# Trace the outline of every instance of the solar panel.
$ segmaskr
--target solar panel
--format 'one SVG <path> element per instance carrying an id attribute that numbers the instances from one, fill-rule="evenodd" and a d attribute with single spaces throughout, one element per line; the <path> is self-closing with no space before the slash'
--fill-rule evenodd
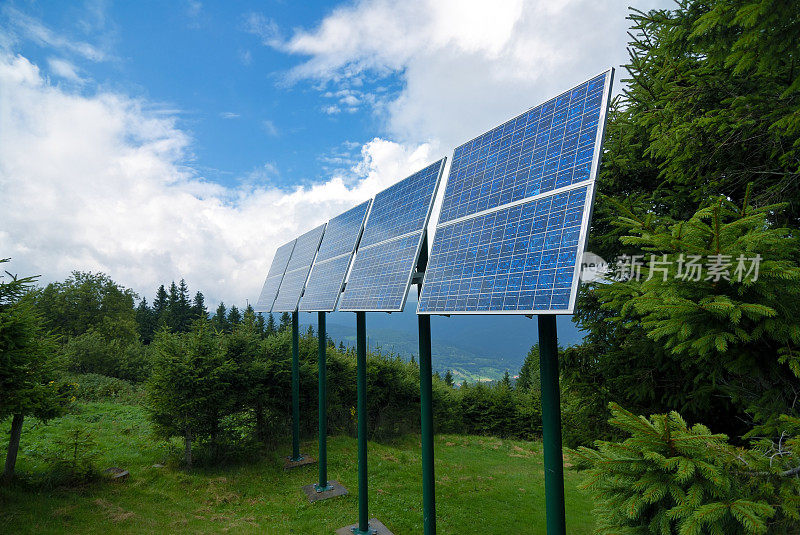
<path id="1" fill-rule="evenodd" d="M 296 310 L 312 263 L 317 253 L 326 225 L 323 224 L 297 238 L 276 298 L 271 311 L 282 312 L 292 312 Z"/>
<path id="2" fill-rule="evenodd" d="M 277 295 L 279 287 L 295 244 L 296 240 L 292 241 L 281 246 L 276 252 L 260 295 L 256 304 L 254 310 L 258 312 L 267 312 L 271 311 L 273 303 Z"/>
<path id="3" fill-rule="evenodd" d="M 333 311 L 338 300 L 357 243 L 362 234 L 364 223 L 371 201 L 370 200 L 355 207 L 332 219 L 327 225 L 325 233 L 299 305 L 299 311 Z"/>
<path id="4" fill-rule="evenodd" d="M 452 163 L 418 307 L 420 314 L 497 313 L 513 314 L 572 313 L 577 292 L 580 256 L 584 249 L 589 222 L 606 113 L 613 73 L 612 69 L 538 106 L 457 148 Z"/>
<path id="5" fill-rule="evenodd" d="M 348 311 L 402 311 L 425 234 L 427 223 L 446 159 L 442 159 L 381 192 L 375 197 L 339 308 Z"/>

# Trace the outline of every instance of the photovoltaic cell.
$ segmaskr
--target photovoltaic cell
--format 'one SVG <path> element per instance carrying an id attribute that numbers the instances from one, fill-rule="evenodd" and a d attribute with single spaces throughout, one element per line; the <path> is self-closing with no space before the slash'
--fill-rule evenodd
<path id="1" fill-rule="evenodd" d="M 292 241 L 279 247 L 276 252 L 260 295 L 254 309 L 258 312 L 267 312 L 271 311 L 273 303 L 277 295 L 280 284 L 284 274 L 296 240 Z"/>
<path id="2" fill-rule="evenodd" d="M 442 159 L 388 188 L 375 197 L 339 308 L 348 311 L 402 311 L 425 234 L 425 230 L 446 159 Z"/>
<path id="3" fill-rule="evenodd" d="M 296 310 L 312 263 L 317 252 L 325 229 L 325 223 L 297 238 L 276 298 L 271 311 L 282 312 L 292 312 Z"/>
<path id="4" fill-rule="evenodd" d="M 527 313 L 572 313 L 579 275 L 577 263 L 584 249 L 601 141 L 613 70 L 602 74 L 486 133 L 459 147 L 455 151 L 417 313 Z"/>
<path id="5" fill-rule="evenodd" d="M 372 201 L 370 200 L 332 219 L 327 225 L 320 248 L 315 260 L 299 305 L 299 311 L 333 311 L 338 300 L 357 242 L 361 235 L 367 212 Z"/>

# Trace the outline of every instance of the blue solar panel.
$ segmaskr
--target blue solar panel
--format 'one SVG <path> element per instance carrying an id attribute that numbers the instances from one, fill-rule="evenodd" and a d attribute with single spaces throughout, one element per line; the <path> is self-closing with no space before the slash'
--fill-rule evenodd
<path id="1" fill-rule="evenodd" d="M 361 235 L 364 223 L 371 200 L 370 200 L 332 219 L 328 224 L 304 292 L 299 305 L 299 311 L 333 311 L 338 300 L 356 244 Z"/>
<path id="2" fill-rule="evenodd" d="M 333 311 L 339 298 L 350 263 L 352 255 L 348 253 L 320 263 L 315 262 L 299 305 L 299 311 Z"/>
<path id="3" fill-rule="evenodd" d="M 589 180 L 595 149 L 600 113 L 607 100 L 604 96 L 606 72 L 541 105 L 534 108 L 455 149 L 441 210 L 439 224 L 445 222 L 584 181 Z"/>
<path id="4" fill-rule="evenodd" d="M 418 255 L 422 238 L 422 231 L 393 240 L 387 241 L 365 248 L 359 248 L 354 266 L 348 281 L 339 310 L 366 311 L 402 311 Z"/>
<path id="5" fill-rule="evenodd" d="M 258 312 L 269 312 L 276 297 L 291 254 L 295 244 L 296 240 L 292 241 L 278 248 L 276 252 L 260 295 L 256 304 L 254 310 Z"/>
<path id="6" fill-rule="evenodd" d="M 425 234 L 425 230 L 446 159 L 442 159 L 376 195 L 341 301 L 339 309 L 351 311 L 402 311 Z"/>
<path id="7" fill-rule="evenodd" d="M 603 129 L 613 70 L 604 73 L 488 132 L 456 149 L 451 167 L 418 308 L 421 314 L 496 313 L 571 313 L 574 306 L 579 272 L 577 264 L 585 246 Z"/>
<path id="8" fill-rule="evenodd" d="M 569 303 L 587 194 L 587 185 L 572 190 L 460 221 L 437 229 L 434 249 L 428 265 L 419 308 L 420 313 L 442 310 L 470 312 L 565 309 Z"/>
<path id="9" fill-rule="evenodd" d="M 422 229 L 428 219 L 436 188 L 438 185 L 445 159 L 441 159 L 377 194 L 365 229 L 360 248 L 366 247 L 389 239 Z"/>
<path id="10" fill-rule="evenodd" d="M 371 199 L 335 217 L 328 222 L 323 239 L 316 258 L 315 264 L 343 254 L 352 254 L 361 235 L 364 223 L 371 201 Z"/>
<path id="11" fill-rule="evenodd" d="M 292 312 L 296 310 L 312 263 L 317 252 L 325 229 L 325 223 L 297 238 L 276 298 L 271 311 L 282 312 Z"/>

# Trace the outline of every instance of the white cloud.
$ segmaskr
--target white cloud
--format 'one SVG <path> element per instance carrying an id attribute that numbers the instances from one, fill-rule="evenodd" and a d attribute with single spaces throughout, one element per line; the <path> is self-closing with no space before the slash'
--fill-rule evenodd
<path id="1" fill-rule="evenodd" d="M 226 119 L 235 119 L 240 118 L 241 115 L 237 113 L 231 112 L 223 112 L 219 114 L 221 118 Z"/>
<path id="2" fill-rule="evenodd" d="M 244 28 L 247 32 L 255 35 L 259 37 L 263 44 L 270 46 L 278 46 L 282 40 L 279 28 L 275 21 L 259 13 L 251 12 L 244 17 Z"/>
<path id="3" fill-rule="evenodd" d="M 85 82 L 78 73 L 78 68 L 70 62 L 66 60 L 58 58 L 48 58 L 47 62 L 50 70 L 55 75 L 65 79 L 80 84 Z"/>
<path id="4" fill-rule="evenodd" d="M 386 131 L 396 139 L 412 143 L 435 139 L 444 146 L 456 146 L 528 108 L 611 66 L 621 65 L 626 59 L 627 3 L 590 0 L 510 0 L 493 2 L 457 0 L 411 0 L 404 2 L 375 0 L 352 3 L 336 9 L 315 28 L 297 31 L 287 40 L 267 44 L 307 58 L 288 73 L 288 80 L 312 79 L 346 89 L 370 76 L 400 75 L 404 89 L 387 104 L 381 99 L 370 103 L 386 120 Z M 637 8 L 671 5 L 670 0 L 639 0 Z"/>
<path id="5" fill-rule="evenodd" d="M 36 66 L 23 56 L 0 55 L 0 255 L 13 258 L 10 270 L 21 275 L 42 274 L 44 282 L 65 278 L 73 269 L 103 271 L 119 282 L 149 297 L 157 285 L 184 276 L 192 288 L 204 291 L 212 305 L 221 300 L 242 305 L 245 299 L 255 300 L 275 249 L 290 237 L 323 222 L 430 162 L 435 147 L 424 145 L 409 147 L 377 138 L 362 146 L 360 162 L 350 170 L 338 173 L 326 182 L 285 192 L 269 184 L 278 171 L 268 162 L 237 188 L 227 188 L 204 180 L 186 164 L 192 140 L 176 126 L 174 117 L 149 111 L 149 103 L 105 91 L 89 96 L 52 85 Z"/>
<path id="6" fill-rule="evenodd" d="M 41 46 L 46 46 L 72 53 L 95 62 L 109 60 L 108 54 L 100 48 L 85 42 L 72 40 L 53 31 L 39 21 L 9 6 L 5 6 L 2 10 L 2 14 L 7 18 L 13 28 L 21 32 L 27 37 Z"/>

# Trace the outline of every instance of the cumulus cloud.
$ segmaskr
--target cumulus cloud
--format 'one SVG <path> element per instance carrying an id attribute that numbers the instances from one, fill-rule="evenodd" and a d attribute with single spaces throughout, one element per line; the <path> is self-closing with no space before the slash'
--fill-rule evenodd
<path id="1" fill-rule="evenodd" d="M 204 180 L 186 163 L 192 140 L 169 115 L 148 111 L 148 103 L 120 94 L 104 92 L 86 96 L 51 84 L 36 65 L 20 55 L 0 54 L 0 199 L 0 257 L 12 257 L 11 272 L 44 275 L 44 281 L 63 279 L 73 269 L 102 271 L 144 295 L 151 295 L 155 285 L 185 276 L 191 287 L 203 290 L 212 304 L 222 300 L 239 303 L 256 298 L 275 249 L 290 237 L 323 222 L 428 163 L 433 149 L 430 145 L 408 146 L 377 138 L 362 146 L 360 163 L 322 183 L 287 191 L 268 185 L 276 170 L 269 162 L 259 171 L 263 180 L 244 180 L 240 187 L 228 188 Z"/>
<path id="2" fill-rule="evenodd" d="M 394 138 L 406 142 L 436 139 L 444 146 L 455 146 L 563 90 L 626 60 L 627 3 L 586 0 L 510 0 L 491 2 L 460 0 L 412 0 L 404 2 L 374 0 L 357 2 L 337 8 L 316 27 L 297 31 L 288 39 L 280 42 L 273 39 L 268 44 L 306 59 L 287 74 L 288 80 L 312 79 L 347 89 L 366 75 L 373 78 L 393 74 L 402 77 L 403 89 L 387 104 L 379 100 L 378 111 L 385 116 L 387 132 Z M 670 5 L 668 0 L 639 0 L 637 7 L 647 9 L 657 4 Z"/>

